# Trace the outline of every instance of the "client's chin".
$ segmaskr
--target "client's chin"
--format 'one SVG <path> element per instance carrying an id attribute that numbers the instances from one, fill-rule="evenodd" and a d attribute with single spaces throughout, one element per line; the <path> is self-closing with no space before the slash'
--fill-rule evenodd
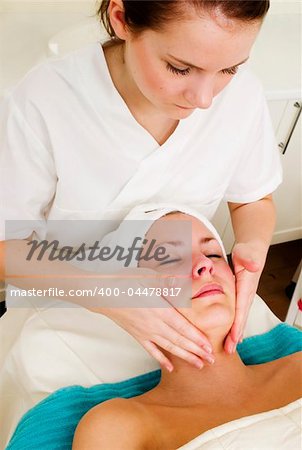
<path id="1" fill-rule="evenodd" d="M 221 296 L 211 296 L 204 298 L 197 298 L 192 300 L 192 307 L 183 311 L 183 313 L 187 318 L 192 323 L 203 332 L 208 335 L 212 334 L 213 332 L 217 333 L 218 329 L 222 337 L 226 335 L 230 329 L 233 323 L 235 315 L 234 305 L 229 303 L 225 299 L 219 298 Z"/>

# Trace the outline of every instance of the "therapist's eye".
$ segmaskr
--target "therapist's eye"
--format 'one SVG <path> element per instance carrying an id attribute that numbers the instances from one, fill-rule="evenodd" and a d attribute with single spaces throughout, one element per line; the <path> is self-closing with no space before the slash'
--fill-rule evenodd
<path id="1" fill-rule="evenodd" d="M 168 71 L 172 72 L 174 74 L 178 75 L 182 75 L 184 76 L 189 74 L 190 72 L 190 68 L 182 69 L 177 68 L 172 65 L 169 63 L 167 63 L 166 66 Z"/>
<path id="2" fill-rule="evenodd" d="M 231 75 L 235 75 L 237 73 L 239 66 L 234 66 L 234 67 L 227 69 L 223 69 L 221 72 L 221 73 Z"/>

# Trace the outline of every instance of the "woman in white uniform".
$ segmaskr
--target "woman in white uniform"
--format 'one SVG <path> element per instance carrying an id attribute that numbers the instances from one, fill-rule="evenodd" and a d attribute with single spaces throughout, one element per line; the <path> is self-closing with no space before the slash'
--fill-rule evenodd
<path id="1" fill-rule="evenodd" d="M 62 222 L 50 229 L 50 220 L 60 221 L 95 220 L 98 231 L 100 220 L 114 219 L 121 220 L 134 205 L 144 202 L 180 202 L 193 206 L 211 219 L 222 198 L 228 200 L 236 241 L 232 256 L 236 275 L 237 303 L 235 320 L 225 345 L 226 351 L 232 353 L 241 337 L 251 301 L 254 297 L 274 227 L 275 213 L 271 194 L 281 182 L 281 169 L 268 112 L 261 86 L 245 65 L 269 5 L 268 1 L 189 1 L 184 2 L 156 1 L 143 2 L 111 0 L 102 2 L 100 14 L 110 22 L 111 41 L 106 45 L 93 44 L 61 59 L 48 62 L 32 70 L 16 87 L 1 105 L 1 192 L 4 197 L 1 224 L 1 239 L 5 240 L 6 262 L 6 282 L 23 289 L 56 287 L 65 290 L 94 288 L 95 280 L 83 277 L 83 272 L 65 262 L 27 261 L 28 241 L 34 232 L 39 238 L 58 239 L 61 245 L 79 245 L 84 240 L 80 232 Z M 172 370 L 173 366 L 161 350 L 160 341 L 174 354 L 199 367 L 212 350 L 206 336 L 174 309 L 138 309 L 102 308 L 102 299 L 100 295 L 98 312 L 116 322 L 129 333 L 165 368 Z M 121 287 L 123 280 L 106 281 L 106 286 Z M 86 306 L 83 298 L 77 298 L 76 302 Z M 66 294 L 65 300 L 76 301 Z"/>

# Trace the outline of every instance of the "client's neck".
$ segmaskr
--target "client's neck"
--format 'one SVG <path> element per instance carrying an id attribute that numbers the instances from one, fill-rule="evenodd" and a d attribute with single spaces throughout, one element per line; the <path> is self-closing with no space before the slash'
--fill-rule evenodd
<path id="1" fill-rule="evenodd" d="M 240 392 L 248 394 L 248 388 L 252 386 L 255 381 L 253 368 L 244 365 L 237 352 L 231 355 L 225 353 L 222 341 L 213 345 L 213 340 L 211 340 L 214 349 L 213 353 L 215 360 L 214 364 L 205 363 L 204 367 L 199 370 L 183 360 L 170 354 L 169 358 L 173 364 L 174 368 L 172 374 L 163 369 L 161 380 L 154 393 L 170 405 L 175 405 L 183 406 L 203 403 L 207 404 L 217 401 L 221 403 L 221 399 L 227 397 L 229 401 L 232 395 L 237 397 Z"/>

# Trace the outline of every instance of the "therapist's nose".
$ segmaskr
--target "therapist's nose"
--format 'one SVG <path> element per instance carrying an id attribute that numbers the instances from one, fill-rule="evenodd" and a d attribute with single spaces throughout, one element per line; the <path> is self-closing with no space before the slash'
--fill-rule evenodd
<path id="1" fill-rule="evenodd" d="M 202 254 L 198 254 L 200 255 L 196 256 L 193 262 L 192 275 L 194 280 L 195 279 L 208 275 L 213 275 L 214 273 L 214 268 L 213 261 L 209 258 Z"/>
<path id="2" fill-rule="evenodd" d="M 194 80 L 194 83 L 186 91 L 184 96 L 186 101 L 190 103 L 194 108 L 205 109 L 209 108 L 212 103 L 214 95 L 214 89 L 215 79 L 212 77 L 208 77 L 204 76 L 198 80 Z"/>

